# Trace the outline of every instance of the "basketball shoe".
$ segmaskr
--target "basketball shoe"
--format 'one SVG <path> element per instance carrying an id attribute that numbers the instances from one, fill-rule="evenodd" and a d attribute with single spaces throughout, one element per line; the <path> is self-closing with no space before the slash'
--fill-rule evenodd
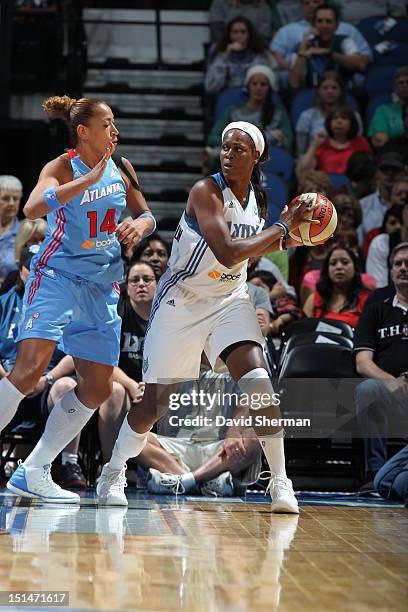
<path id="1" fill-rule="evenodd" d="M 124 490 L 127 486 L 127 482 L 125 474 L 127 466 L 126 465 L 120 470 L 113 470 L 109 468 L 109 464 L 105 464 L 99 477 L 96 489 L 97 494 L 98 504 L 104 505 L 121 506 L 127 506 L 128 502 Z"/>
<path id="2" fill-rule="evenodd" d="M 227 471 L 221 474 L 217 477 L 204 483 L 201 487 L 201 491 L 202 495 L 206 496 L 223 497 L 232 497 L 234 494 L 234 489 L 233 480 L 230 472 Z"/>
<path id="3" fill-rule="evenodd" d="M 262 473 L 258 476 L 260 480 L 264 480 L 269 479 L 269 483 L 266 489 L 266 493 L 270 493 L 272 499 L 271 510 L 274 513 L 289 513 L 298 514 L 299 510 L 298 503 L 293 490 L 293 486 L 291 480 L 283 476 L 276 475 L 267 471 Z"/>
<path id="4" fill-rule="evenodd" d="M 156 469 L 150 468 L 148 472 L 147 483 L 147 488 L 150 493 L 167 495 L 173 493 L 177 495 L 184 494 L 186 490 L 181 481 L 181 475 L 177 475 L 169 473 L 163 473 Z"/>
<path id="5" fill-rule="evenodd" d="M 14 493 L 21 496 L 31 498 L 37 498 L 47 503 L 80 503 L 80 498 L 78 494 L 63 489 L 52 480 L 51 473 L 51 465 L 47 464 L 39 468 L 35 467 L 28 467 L 21 463 L 11 477 L 7 483 L 7 488 Z"/>

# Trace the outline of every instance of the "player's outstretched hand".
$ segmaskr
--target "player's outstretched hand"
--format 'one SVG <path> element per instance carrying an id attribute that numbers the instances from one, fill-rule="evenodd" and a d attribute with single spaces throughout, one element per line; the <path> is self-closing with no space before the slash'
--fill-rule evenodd
<path id="1" fill-rule="evenodd" d="M 280 220 L 284 222 L 288 225 L 290 231 L 292 231 L 299 227 L 303 223 L 308 223 L 320 225 L 322 223 L 318 220 L 310 220 L 310 208 L 313 204 L 306 198 L 301 198 L 299 197 L 288 206 L 285 206 L 280 215 Z"/>
<path id="2" fill-rule="evenodd" d="M 117 226 L 115 231 L 119 241 L 126 245 L 131 245 L 135 246 L 142 240 L 145 230 L 146 226 L 144 220 L 132 219 L 126 219 Z"/>
<path id="3" fill-rule="evenodd" d="M 89 186 L 93 185 L 99 181 L 102 178 L 106 168 L 106 166 L 110 158 L 114 148 L 114 144 L 110 144 L 107 148 L 103 156 L 99 162 L 91 170 L 86 176 L 89 182 Z"/>

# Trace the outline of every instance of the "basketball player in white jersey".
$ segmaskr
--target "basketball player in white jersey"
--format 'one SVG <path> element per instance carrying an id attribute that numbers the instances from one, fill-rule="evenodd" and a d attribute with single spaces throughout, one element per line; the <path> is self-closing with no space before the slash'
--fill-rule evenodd
<path id="1" fill-rule="evenodd" d="M 254 309 L 251 304 L 246 289 L 246 270 L 248 257 L 258 257 L 291 243 L 288 233 L 306 220 L 306 207 L 304 203 L 283 211 L 279 221 L 264 231 L 259 211 L 263 204 L 258 163 L 267 158 L 267 146 L 262 133 L 256 126 L 246 122 L 235 122 L 227 126 L 223 132 L 220 158 L 222 173 L 201 180 L 193 186 L 183 215 L 175 234 L 168 271 L 160 279 L 145 340 L 143 365 L 145 388 L 143 402 L 131 409 L 121 428 L 110 462 L 104 466 L 97 489 L 99 504 L 126 505 L 125 486 L 125 465 L 128 458 L 137 456 L 145 446 L 148 432 L 167 409 L 169 393 L 174 390 L 170 383 L 198 379 L 201 354 L 204 350 L 213 368 L 220 357 L 244 394 L 274 394 L 262 353 L 263 339 Z M 282 429 L 256 431 L 271 471 L 269 487 L 272 497 L 272 512 L 299 513 L 291 481 L 286 477 Z M 230 444 L 230 452 L 238 458 L 245 448 L 242 432 L 237 430 L 236 437 Z M 193 472 L 174 477 L 188 490 L 197 484 Z M 270 407 L 258 413 L 271 413 Z"/>

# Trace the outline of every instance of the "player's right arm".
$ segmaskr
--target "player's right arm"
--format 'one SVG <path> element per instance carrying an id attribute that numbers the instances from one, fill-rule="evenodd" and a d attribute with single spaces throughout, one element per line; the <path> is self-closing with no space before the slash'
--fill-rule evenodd
<path id="1" fill-rule="evenodd" d="M 251 257 L 258 257 L 279 249 L 279 240 L 283 230 L 279 226 L 273 225 L 256 235 L 243 239 L 231 239 L 230 231 L 223 214 L 223 203 L 221 191 L 217 184 L 210 179 L 203 179 L 195 184 L 191 190 L 186 210 L 188 215 L 197 219 L 202 234 L 211 250 L 219 262 L 227 268 L 231 268 L 235 265 Z M 307 218 L 306 202 L 302 202 L 299 207 L 293 206 L 281 215 L 281 220 L 286 223 L 291 231 L 295 229 L 304 221 L 310 222 Z"/>
<path id="2" fill-rule="evenodd" d="M 44 191 L 50 188 L 55 189 L 55 194 L 59 202 L 63 206 L 76 197 L 81 194 L 89 187 L 97 182 L 103 176 L 111 151 L 107 150 L 105 154 L 95 167 L 88 173 L 84 176 L 74 179 L 72 177 L 72 168 L 67 154 L 62 155 L 48 163 L 44 167 L 41 172 L 37 183 L 30 195 L 24 207 L 24 213 L 27 218 L 33 220 L 40 218 L 52 211 L 44 201 Z"/>

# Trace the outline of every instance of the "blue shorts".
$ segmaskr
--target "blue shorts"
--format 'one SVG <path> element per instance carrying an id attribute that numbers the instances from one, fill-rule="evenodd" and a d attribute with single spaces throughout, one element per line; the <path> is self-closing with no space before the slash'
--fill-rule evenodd
<path id="1" fill-rule="evenodd" d="M 113 366 L 118 364 L 120 349 L 120 341 L 121 319 L 117 313 L 117 306 L 120 290 L 118 284 L 98 285 L 76 276 L 50 268 L 44 267 L 40 273 L 32 270 L 26 284 L 17 342 L 31 338 L 49 339 L 59 343 L 59 347 L 65 353 L 78 358 Z"/>

